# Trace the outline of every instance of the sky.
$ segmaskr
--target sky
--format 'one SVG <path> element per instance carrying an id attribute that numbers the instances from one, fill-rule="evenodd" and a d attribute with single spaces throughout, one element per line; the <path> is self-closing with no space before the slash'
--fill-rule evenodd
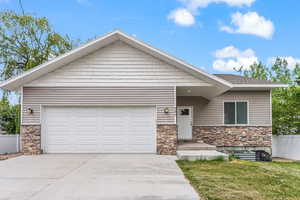
<path id="1" fill-rule="evenodd" d="M 269 66 L 273 62 L 275 57 L 282 57 L 288 60 L 291 70 L 296 63 L 300 63 L 300 53 L 299 49 L 300 43 L 300 1 L 294 0 L 277 1 L 273 0 L 50 0 L 23 0 L 23 5 L 25 12 L 41 17 L 47 17 L 56 31 L 62 34 L 68 34 L 71 38 L 83 41 L 105 34 L 114 30 L 119 29 L 162 50 L 210 73 L 236 73 L 233 69 L 242 66 L 247 69 L 254 62 L 261 61 Z M 13 10 L 17 12 L 21 12 L 18 0 L 0 0 L 0 10 Z"/>

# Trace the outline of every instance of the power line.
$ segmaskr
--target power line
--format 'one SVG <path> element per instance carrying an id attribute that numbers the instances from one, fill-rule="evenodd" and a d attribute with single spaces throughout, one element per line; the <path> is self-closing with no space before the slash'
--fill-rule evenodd
<path id="1" fill-rule="evenodd" d="M 25 15 L 25 12 L 23 7 L 22 0 L 19 0 L 19 5 L 21 9 L 23 15 Z"/>

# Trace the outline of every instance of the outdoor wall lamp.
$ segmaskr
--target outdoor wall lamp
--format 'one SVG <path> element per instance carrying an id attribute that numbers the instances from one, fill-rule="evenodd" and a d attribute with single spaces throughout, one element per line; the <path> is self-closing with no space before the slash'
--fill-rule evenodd
<path id="1" fill-rule="evenodd" d="M 164 108 L 164 113 L 168 114 L 170 112 L 169 108 Z"/>
<path id="2" fill-rule="evenodd" d="M 34 112 L 35 111 L 31 108 L 27 108 L 27 112 L 30 114 L 33 114 Z"/>

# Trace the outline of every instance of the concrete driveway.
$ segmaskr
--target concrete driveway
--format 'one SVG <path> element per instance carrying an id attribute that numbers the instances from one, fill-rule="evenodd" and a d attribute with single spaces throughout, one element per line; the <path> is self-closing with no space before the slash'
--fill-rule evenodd
<path id="1" fill-rule="evenodd" d="M 134 155 L 100 154 L 47 154 L 49 155 L 31 156 L 22 156 L 4 161 L 0 161 L 0 200 L 86 200 L 136 200 L 140 199 L 147 200 L 194 200 L 198 199 L 198 195 L 185 178 L 175 162 L 175 157 L 171 156 L 145 155 L 133 154 Z"/>

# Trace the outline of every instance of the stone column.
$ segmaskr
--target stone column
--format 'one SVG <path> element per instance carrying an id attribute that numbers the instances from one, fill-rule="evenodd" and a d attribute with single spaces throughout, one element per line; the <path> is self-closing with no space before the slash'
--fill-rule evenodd
<path id="1" fill-rule="evenodd" d="M 157 153 L 161 155 L 176 155 L 177 145 L 177 125 L 158 125 L 157 128 Z"/>
<path id="2" fill-rule="evenodd" d="M 42 153 L 41 150 L 41 126 L 39 125 L 22 125 L 21 128 L 21 147 L 22 145 L 21 151 L 26 155 L 37 155 Z"/>

